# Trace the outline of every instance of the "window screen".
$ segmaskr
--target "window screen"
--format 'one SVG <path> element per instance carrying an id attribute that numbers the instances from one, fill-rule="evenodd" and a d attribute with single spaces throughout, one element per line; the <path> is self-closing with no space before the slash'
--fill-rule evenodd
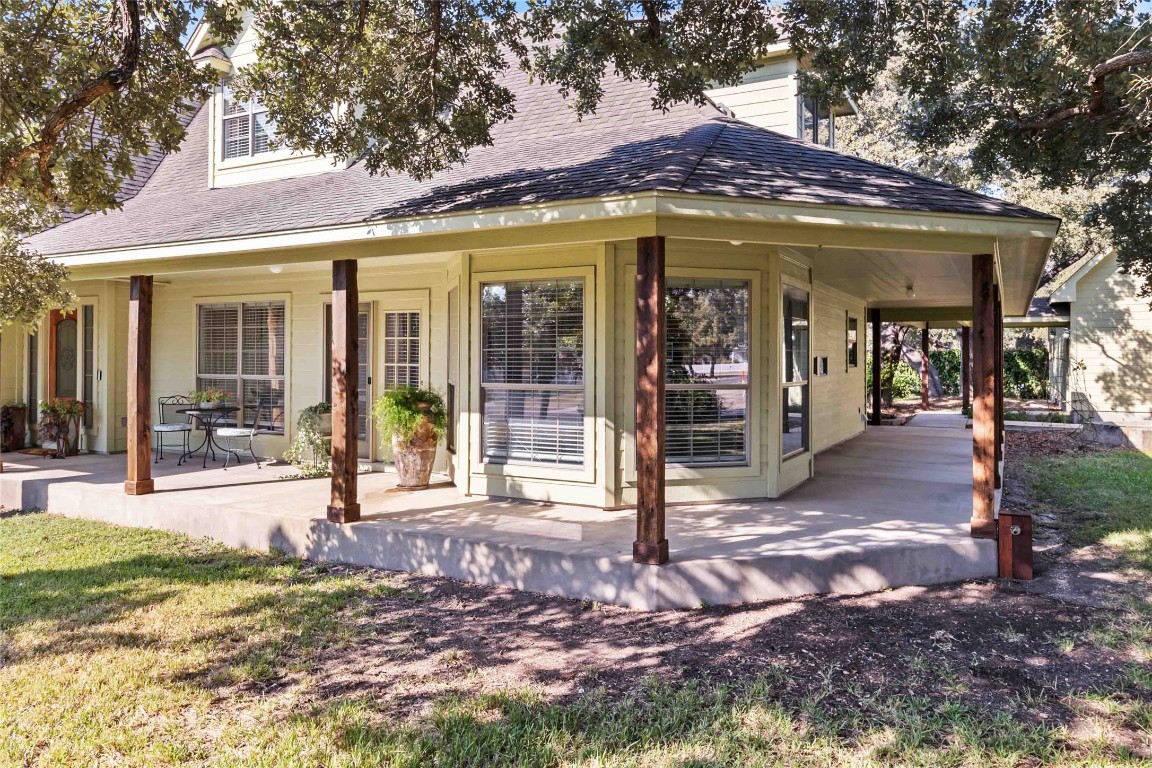
<path id="1" fill-rule="evenodd" d="M 666 462 L 672 464 L 702 465 L 717 464 L 747 464 L 749 437 L 749 306 L 750 284 L 745 281 L 698 279 L 668 279 L 666 293 Z"/>
<path id="2" fill-rule="evenodd" d="M 224 160 L 254 156 L 274 150 L 271 143 L 275 136 L 275 126 L 264 107 L 254 100 L 246 101 L 239 99 L 226 83 L 223 87 L 221 136 L 222 156 Z"/>
<path id="3" fill-rule="evenodd" d="M 253 303 L 200 305 L 198 309 L 197 352 L 197 389 L 217 388 L 234 394 L 227 403 L 242 408 L 228 423 L 253 424 L 261 405 L 260 425 L 263 430 L 283 433 L 285 401 L 284 390 L 285 358 L 285 304 L 281 302 L 251 302 Z"/>
<path id="4" fill-rule="evenodd" d="M 512 462 L 578 466 L 584 463 L 584 281 L 579 279 L 485 283 L 481 289 L 482 454 L 486 462 L 501 463 Z"/>

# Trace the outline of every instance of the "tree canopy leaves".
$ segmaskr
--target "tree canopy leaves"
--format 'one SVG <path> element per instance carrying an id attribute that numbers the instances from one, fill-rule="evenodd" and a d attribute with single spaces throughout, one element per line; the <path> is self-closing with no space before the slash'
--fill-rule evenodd
<path id="1" fill-rule="evenodd" d="M 777 40 L 785 39 L 803 58 L 802 89 L 816 100 L 865 99 L 894 57 L 916 65 L 902 67 L 895 85 L 909 107 L 899 126 L 919 153 L 964 146 L 966 164 L 978 178 L 1029 178 L 1050 189 L 1101 192 L 1091 214 L 1110 234 L 1123 263 L 1147 279 L 1152 273 L 1152 179 L 1152 32 L 1147 14 L 1135 0 L 766 0 L 530 0 L 521 7 L 507 0 L 0 0 L 0 188 L 20 196 L 26 209 L 104 210 L 118 205 L 118 194 L 141 157 L 176 150 L 184 136 L 183 112 L 203 101 L 218 75 L 193 61 L 185 47 L 186 30 L 201 17 L 221 40 L 232 40 L 246 17 L 259 29 L 258 62 L 237 77 L 236 88 L 266 103 L 283 142 L 336 158 L 360 158 L 372 172 L 404 172 L 423 178 L 462 161 L 471 148 L 489 143 L 493 126 L 516 117 L 516 103 L 503 78 L 513 68 L 562 90 L 578 114 L 592 113 L 603 96 L 601 77 L 610 72 L 652 84 L 654 109 L 682 101 L 703 101 L 704 86 L 733 84 Z M 30 224 L 15 224 L 16 237 L 31 231 Z"/>

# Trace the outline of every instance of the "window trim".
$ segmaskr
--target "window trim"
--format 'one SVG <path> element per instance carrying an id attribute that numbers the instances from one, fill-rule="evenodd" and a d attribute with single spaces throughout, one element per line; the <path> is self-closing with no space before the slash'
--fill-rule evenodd
<path id="1" fill-rule="evenodd" d="M 764 341 L 768 333 L 764 325 L 763 271 L 754 269 L 672 267 L 666 265 L 665 278 L 714 279 L 749 282 L 749 335 L 748 460 L 746 464 L 717 464 L 701 465 L 665 464 L 665 481 L 716 481 L 764 477 L 762 450 L 765 423 L 762 406 L 766 382 L 764 378 Z M 631 489 L 636 487 L 634 394 L 635 390 L 635 370 L 634 355 L 629 356 L 628 351 L 635 349 L 635 288 L 636 264 L 628 264 L 625 268 L 625 286 L 622 291 L 625 353 L 624 362 L 624 392 L 620 393 L 620 399 L 627 402 L 627 412 L 622 420 L 624 454 L 622 463 L 623 489 Z"/>
<path id="2" fill-rule="evenodd" d="M 193 367 L 193 386 L 199 388 L 199 378 L 228 378 L 224 376 L 202 375 L 199 370 L 200 356 L 200 307 L 210 305 L 234 305 L 242 307 L 243 304 L 268 303 L 279 302 L 284 305 L 284 371 L 282 377 L 248 377 L 253 380 L 272 380 L 279 378 L 283 384 L 284 400 L 282 424 L 280 432 L 267 432 L 261 433 L 277 438 L 291 439 L 295 430 L 295 421 L 292 403 L 292 295 L 287 293 L 206 296 L 192 296 L 192 317 L 195 336 L 195 357 Z M 239 374 L 241 361 L 238 357 L 237 382 L 242 385 L 243 377 Z M 244 417 L 243 410 L 236 414 L 238 419 Z M 241 397 L 242 392 L 236 392 L 237 398 Z M 238 338 L 238 345 L 242 344 L 242 338 Z M 242 308 L 239 317 L 242 325 Z"/>
<path id="3" fill-rule="evenodd" d="M 811 284 L 782 273 L 778 290 L 778 316 L 779 329 L 776 340 L 780 381 L 778 393 L 776 425 L 781 467 L 795 459 L 808 456 L 812 449 L 812 382 L 814 375 L 813 369 L 809 368 L 807 378 L 802 381 L 790 382 L 784 381 L 782 369 L 786 351 L 783 319 L 785 293 L 789 287 L 804 291 L 808 297 L 808 325 L 809 341 L 805 356 L 810 356 L 813 348 L 814 333 L 814 292 Z M 806 388 L 805 398 L 807 411 L 805 421 L 802 448 L 788 452 L 784 451 L 782 431 L 779 431 L 781 421 L 786 409 L 785 390 L 793 388 Z"/>
<path id="4" fill-rule="evenodd" d="M 472 272 L 469 313 L 471 324 L 471 358 L 469 362 L 470 381 L 474 382 L 468 395 L 471 410 L 468 435 L 470 445 L 471 475 L 481 477 L 501 477 L 594 483 L 598 457 L 596 434 L 596 276 L 596 266 L 574 266 L 540 269 Z M 482 341 L 481 292 L 484 284 L 504 282 L 522 282 L 550 279 L 582 280 L 584 284 L 584 348 L 583 353 L 584 377 L 583 462 L 579 467 L 554 464 L 500 463 L 484 461 L 482 434 L 483 426 Z M 530 385 L 509 388 L 527 389 Z M 550 385 L 534 385 L 542 388 Z"/>

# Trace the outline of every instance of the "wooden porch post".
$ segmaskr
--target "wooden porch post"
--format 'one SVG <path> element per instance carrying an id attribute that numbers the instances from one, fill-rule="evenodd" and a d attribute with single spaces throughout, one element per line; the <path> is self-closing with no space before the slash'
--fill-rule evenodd
<path id="1" fill-rule="evenodd" d="M 995 453 L 995 488 L 1002 488 L 1002 476 L 1001 463 L 1003 459 L 1004 437 L 1004 380 L 1003 376 L 1004 364 L 1004 334 L 1002 304 L 1002 298 L 999 284 L 994 288 L 995 304 L 995 412 L 996 416 Z"/>
<path id="2" fill-rule="evenodd" d="M 995 440 L 996 432 L 995 399 L 996 379 L 995 372 L 995 333 L 994 266 L 992 254 L 977 254 L 972 257 L 973 318 L 972 324 L 973 368 L 972 372 L 973 398 L 973 502 L 971 522 L 971 536 L 979 538 L 996 538 L 995 507 Z"/>
<path id="3" fill-rule="evenodd" d="M 922 406 L 923 410 L 928 410 L 930 406 L 929 401 L 930 376 L 929 375 L 929 331 L 927 322 L 921 332 L 921 351 L 922 357 L 921 372 L 921 382 Z"/>
<path id="4" fill-rule="evenodd" d="M 353 260 L 335 260 L 333 267 L 331 374 L 332 372 L 332 457 L 331 502 L 327 509 L 327 520 L 337 523 L 350 523 L 360 519 L 360 507 L 357 496 L 358 460 L 358 331 L 357 326 L 359 305 L 357 277 L 357 262 Z"/>
<path id="5" fill-rule="evenodd" d="M 881 313 L 879 308 L 869 308 L 868 313 L 871 326 L 872 351 L 871 364 L 871 395 L 872 407 L 870 423 L 877 426 L 881 425 L 882 421 L 881 396 L 881 377 L 882 363 L 881 348 L 882 344 L 881 321 Z"/>
<path id="6" fill-rule="evenodd" d="M 637 238 L 637 258 L 635 324 L 636 348 L 635 409 L 635 431 L 637 490 L 636 539 L 633 546 L 633 562 L 648 564 L 663 564 L 669 560 L 668 542 L 665 533 L 665 376 L 666 372 L 665 267 L 665 239 L 661 236 Z"/>
<path id="7" fill-rule="evenodd" d="M 970 393 L 970 386 L 971 374 L 970 367 L 971 345 L 971 327 L 965 326 L 961 328 L 961 385 L 962 407 L 966 411 L 971 404 Z"/>
<path id="8" fill-rule="evenodd" d="M 149 275 L 133 275 L 130 280 L 130 294 L 128 327 L 127 456 L 127 473 L 124 492 L 128 495 L 141 495 L 154 493 L 154 481 L 151 475 L 150 441 L 151 433 L 151 330 L 153 295 L 153 277 Z"/>

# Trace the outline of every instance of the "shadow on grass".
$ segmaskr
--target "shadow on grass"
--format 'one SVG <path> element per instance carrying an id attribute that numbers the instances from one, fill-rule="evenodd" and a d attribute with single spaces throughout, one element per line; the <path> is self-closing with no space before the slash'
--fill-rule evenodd
<path id="1" fill-rule="evenodd" d="M 365 590 L 355 579 L 326 577 L 325 569 L 280 555 L 240 551 L 161 532 L 119 528 L 110 525 L 67 520 L 49 515 L 24 515 L 0 520 L 0 634 L 36 624 L 37 632 L 20 650 L 23 658 L 161 644 L 174 635 L 183 643 L 211 648 L 206 667 L 188 669 L 180 678 L 189 681 L 212 674 L 214 683 L 269 679 L 301 653 L 329 644 L 338 636 L 339 612 Z"/>

